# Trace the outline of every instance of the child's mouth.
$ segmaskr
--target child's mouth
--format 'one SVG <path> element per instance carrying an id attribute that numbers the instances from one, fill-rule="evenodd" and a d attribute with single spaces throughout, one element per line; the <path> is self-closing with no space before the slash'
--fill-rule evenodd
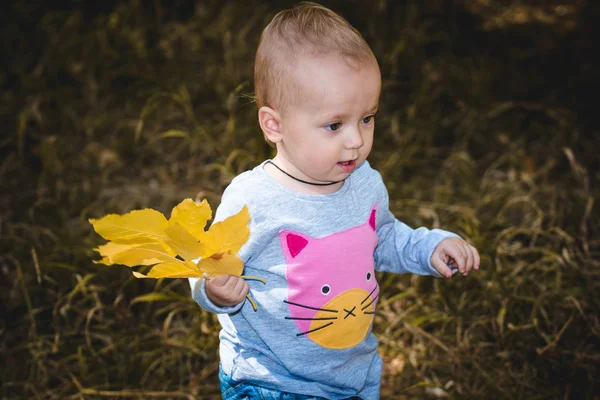
<path id="1" fill-rule="evenodd" d="M 338 162 L 337 164 L 346 172 L 350 172 L 354 170 L 355 166 L 355 161 L 353 160 L 349 160 L 351 161 Z"/>

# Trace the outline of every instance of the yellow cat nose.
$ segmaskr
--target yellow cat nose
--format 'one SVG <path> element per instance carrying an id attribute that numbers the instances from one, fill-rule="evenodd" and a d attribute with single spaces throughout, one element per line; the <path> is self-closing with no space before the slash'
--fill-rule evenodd
<path id="1" fill-rule="evenodd" d="M 355 306 L 350 310 L 345 309 L 343 310 L 347 313 L 346 314 L 344 318 L 348 318 L 349 316 L 356 317 L 356 313 L 355 315 L 354 311 L 356 308 L 356 306 Z"/>
<path id="2" fill-rule="evenodd" d="M 374 310 L 374 298 L 364 289 L 355 288 L 342 293 L 332 299 L 321 308 L 325 310 L 337 310 L 336 314 L 326 311 L 320 311 L 315 315 L 310 327 L 309 338 L 318 344 L 327 348 L 342 349 L 354 346 L 361 342 L 365 337 L 372 323 Z"/>

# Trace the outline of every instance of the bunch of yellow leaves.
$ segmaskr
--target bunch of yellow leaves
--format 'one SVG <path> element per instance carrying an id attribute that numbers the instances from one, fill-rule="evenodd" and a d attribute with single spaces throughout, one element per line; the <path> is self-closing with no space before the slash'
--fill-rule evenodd
<path id="1" fill-rule="evenodd" d="M 89 219 L 96 232 L 109 242 L 96 248 L 103 259 L 95 262 L 107 265 L 120 264 L 130 267 L 143 266 L 153 266 L 146 275 L 134 271 L 133 275 L 138 278 L 177 278 L 202 277 L 209 279 L 221 275 L 241 276 L 244 268 L 243 262 L 236 254 L 249 237 L 248 225 L 250 218 L 246 205 L 239 213 L 213 225 L 205 232 L 205 225 L 212 216 L 212 211 L 206 199 L 199 204 L 190 199 L 186 199 L 172 209 L 169 221 L 162 213 L 152 209 L 135 210 L 123 215 L 110 214 L 98 219 Z M 259 278 L 244 277 L 250 279 L 264 280 Z"/>

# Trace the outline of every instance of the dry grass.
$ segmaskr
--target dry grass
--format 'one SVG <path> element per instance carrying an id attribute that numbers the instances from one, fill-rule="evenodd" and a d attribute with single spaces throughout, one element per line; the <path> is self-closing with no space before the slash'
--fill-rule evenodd
<path id="1" fill-rule="evenodd" d="M 293 2 L 219 1 L 142 2 L 131 0 L 78 10 L 74 5 L 57 12 L 22 1 L 2 6 L 3 67 L 0 73 L 0 116 L 5 133 L 0 140 L 0 377 L 2 398 L 64 399 L 127 398 L 218 398 L 217 367 L 218 323 L 191 300 L 186 281 L 139 281 L 125 268 L 93 265 L 93 247 L 100 242 L 86 219 L 148 206 L 166 213 L 184 197 L 205 197 L 215 206 L 230 179 L 270 155 L 255 122 L 255 108 L 246 95 L 251 92 L 252 57 L 260 31 L 273 13 Z M 503 9 L 483 1 L 441 2 L 344 2 L 325 2 L 342 13 L 364 34 L 380 61 L 385 81 L 372 164 L 381 170 L 389 187 L 394 213 L 410 225 L 440 226 L 457 232 L 481 249 L 482 272 L 449 281 L 407 276 L 379 275 L 383 293 L 375 325 L 385 366 L 381 397 L 389 399 L 444 397 L 463 399 L 592 399 L 600 393 L 600 270 L 599 159 L 600 137 L 596 113 L 586 96 L 597 95 L 599 60 L 590 40 L 599 29 L 593 18 L 599 11 L 589 2 L 538 2 L 536 7 L 520 8 L 518 2 Z"/>

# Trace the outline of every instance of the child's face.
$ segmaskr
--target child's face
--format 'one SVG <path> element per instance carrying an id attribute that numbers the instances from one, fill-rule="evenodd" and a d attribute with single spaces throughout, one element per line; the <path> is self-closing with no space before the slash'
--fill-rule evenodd
<path id="1" fill-rule="evenodd" d="M 377 110 L 381 86 L 381 79 L 379 69 L 376 63 L 364 64 L 334 54 L 300 58 L 292 74 L 296 92 L 287 94 L 293 100 L 281 116 L 281 141 L 277 143 L 278 159 L 284 164 L 288 171 L 298 178 L 315 182 L 327 182 L 344 180 L 368 157 L 372 146 L 374 129 L 374 116 Z"/>

